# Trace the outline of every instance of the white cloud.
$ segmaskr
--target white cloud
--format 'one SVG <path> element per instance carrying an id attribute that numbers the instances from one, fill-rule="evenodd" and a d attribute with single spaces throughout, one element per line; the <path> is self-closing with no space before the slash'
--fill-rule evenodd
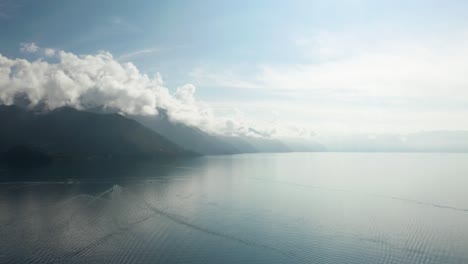
<path id="1" fill-rule="evenodd" d="M 468 80 L 465 75 L 468 64 L 468 32 L 463 31 L 422 37 L 395 36 L 391 38 L 379 38 L 378 33 L 342 33 L 321 32 L 311 37 L 297 37 L 292 40 L 301 50 L 309 61 L 304 63 L 271 64 L 262 64 L 252 67 L 255 72 L 249 75 L 212 68 L 195 68 L 192 73 L 193 80 L 203 86 L 219 86 L 241 88 L 283 91 L 287 93 L 295 92 L 306 93 L 317 93 L 340 97 L 361 96 L 436 97 L 462 97 L 468 100 Z"/>
<path id="2" fill-rule="evenodd" d="M 38 51 L 39 49 L 39 47 L 34 43 L 21 43 L 20 46 L 20 51 L 23 52 L 30 53 L 34 53 Z"/>
<path id="3" fill-rule="evenodd" d="M 16 94 L 21 93 L 27 94 L 32 105 L 43 102 L 51 109 L 67 105 L 81 109 L 100 105 L 110 108 L 116 108 L 129 113 L 144 113 L 148 114 L 155 113 L 154 107 L 157 99 L 152 93 L 152 89 L 159 89 L 158 84 L 147 76 L 140 74 L 134 65 L 130 64 L 122 65 L 113 60 L 112 54 L 102 53 L 94 55 L 78 56 L 61 50 L 58 54 L 59 63 L 49 63 L 43 60 L 29 61 L 22 59 L 9 59 L 5 57 L 0 57 L 1 72 L 0 77 L 0 102 L 7 104 L 12 104 Z M 155 94 L 163 96 L 163 92 Z"/>
<path id="4" fill-rule="evenodd" d="M 45 48 L 44 51 L 44 55 L 47 57 L 51 57 L 55 55 L 56 51 L 54 49 L 50 48 Z"/>
<path id="5" fill-rule="evenodd" d="M 287 124 L 311 127 L 313 131 L 329 133 L 340 132 L 347 133 L 384 132 L 406 133 L 424 130 L 468 130 L 468 124 L 465 119 L 468 114 L 468 80 L 465 73 L 468 68 L 468 32 L 460 31 L 422 36 L 408 36 L 386 35 L 380 38 L 378 34 L 345 32 L 346 34 L 323 32 L 309 38 L 294 38 L 294 44 L 301 48 L 307 58 L 303 63 L 266 64 L 251 66 L 252 72 L 248 75 L 233 71 L 228 74 L 215 68 L 196 69 L 194 81 L 203 80 L 198 86 L 223 86 L 238 90 L 239 94 L 250 94 L 248 102 L 232 101 L 228 105 L 240 107 L 262 120 L 261 112 L 274 111 L 280 113 L 279 118 Z M 251 93 L 251 89 L 256 89 L 255 93 Z"/>
<path id="6" fill-rule="evenodd" d="M 350 94 L 364 96 L 463 96 L 468 99 L 468 81 L 465 77 L 465 70 L 468 66 L 468 61 L 464 59 L 468 54 L 468 49 L 463 46 L 455 47 L 451 50 L 433 50 L 421 45 L 408 45 L 403 47 L 399 47 L 389 51 L 374 51 L 364 52 L 359 55 L 320 63 L 281 66 L 275 65 L 266 65 L 261 68 L 258 80 L 266 87 L 288 90 L 318 91 L 338 95 Z"/>
<path id="7" fill-rule="evenodd" d="M 56 50 L 52 48 L 42 48 L 33 42 L 29 43 L 21 43 L 20 46 L 20 51 L 24 53 L 34 53 L 48 57 L 52 57 L 56 55 Z"/>
<path id="8" fill-rule="evenodd" d="M 244 135 L 249 135 L 249 127 L 254 127 L 258 130 L 263 130 L 244 119 L 215 115 L 209 105 L 200 101 L 195 98 L 195 86 L 188 84 L 178 88 L 174 95 L 164 86 L 160 74 L 151 77 L 146 74 L 141 73 L 133 63 L 119 63 L 109 52 L 101 52 L 96 54 L 78 55 L 68 52 L 49 49 L 43 49 L 45 55 L 55 54 L 57 60 L 49 63 L 44 57 L 34 61 L 22 59 L 11 59 L 0 55 L 0 104 L 14 104 L 18 95 L 26 95 L 30 102 L 30 106 L 43 105 L 50 109 L 66 106 L 83 109 L 103 108 L 110 111 L 115 111 L 131 115 L 156 115 L 158 108 L 165 109 L 173 122 L 178 122 L 199 128 L 209 133 L 217 134 Z M 24 49 L 29 48 L 37 51 L 41 50 L 35 45 L 24 45 Z"/>

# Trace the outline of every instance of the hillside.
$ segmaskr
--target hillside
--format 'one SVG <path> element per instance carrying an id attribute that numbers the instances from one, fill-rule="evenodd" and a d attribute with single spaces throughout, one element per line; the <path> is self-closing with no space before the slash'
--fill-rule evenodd
<path id="1" fill-rule="evenodd" d="M 159 110 L 159 116 L 135 116 L 131 117 L 147 127 L 160 134 L 172 141 L 175 142 L 186 149 L 192 151 L 205 155 L 218 155 L 235 154 L 249 152 L 257 152 L 254 148 L 247 143 L 240 139 L 234 140 L 227 140 L 226 137 L 220 137 L 209 134 L 197 128 L 188 126 L 180 123 L 171 122 L 164 110 Z"/>
<path id="2" fill-rule="evenodd" d="M 99 114 L 81 111 L 70 108 L 62 108 L 49 112 L 32 112 L 16 106 L 0 106 L 0 121 L 2 128 L 0 132 L 0 153 L 7 153 L 10 149 L 20 146 L 26 146 L 45 153 L 56 158 L 123 158 L 146 157 L 161 157 L 183 155 L 190 154 L 188 152 L 166 138 L 134 121 L 117 114 Z"/>

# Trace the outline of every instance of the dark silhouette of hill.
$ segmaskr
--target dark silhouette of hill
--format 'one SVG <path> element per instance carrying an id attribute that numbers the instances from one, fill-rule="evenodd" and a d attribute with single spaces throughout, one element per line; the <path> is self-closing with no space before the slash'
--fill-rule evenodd
<path id="1" fill-rule="evenodd" d="M 9 166 L 16 167 L 36 167 L 48 164 L 52 162 L 52 157 L 39 149 L 33 147 L 21 145 L 17 145 L 7 150 L 3 155 L 3 159 Z"/>
<path id="2" fill-rule="evenodd" d="M 15 106 L 4 106 L 0 107 L 0 123 L 2 127 L 0 131 L 0 153 L 12 158 L 24 156 L 39 157 L 39 152 L 57 158 L 87 159 L 92 158 L 128 158 L 151 157 L 165 157 L 192 154 L 155 132 L 143 126 L 137 122 L 117 114 L 100 114 L 81 111 L 70 108 L 61 108 L 48 112 L 34 112 Z M 24 148 L 17 148 L 24 145 Z M 9 153 L 14 155 L 6 155 Z"/>

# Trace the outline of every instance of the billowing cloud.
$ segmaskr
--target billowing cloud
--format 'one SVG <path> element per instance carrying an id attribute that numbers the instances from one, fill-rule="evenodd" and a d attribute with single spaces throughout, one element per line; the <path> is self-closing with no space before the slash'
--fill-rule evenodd
<path id="1" fill-rule="evenodd" d="M 82 109 L 93 107 L 103 107 L 111 109 L 118 109 L 123 112 L 134 114 L 152 114 L 157 113 L 155 109 L 160 101 L 164 101 L 164 97 L 170 96 L 160 85 L 157 78 L 151 78 L 144 74 L 140 74 L 134 65 L 130 64 L 122 65 L 113 60 L 112 54 L 106 53 L 101 53 L 94 55 L 78 56 L 61 50 L 58 54 L 58 63 L 52 63 L 42 60 L 37 60 L 32 62 L 22 59 L 10 59 L 0 56 L 0 102 L 4 104 L 12 104 L 17 94 L 26 94 L 32 106 L 42 103 L 51 109 L 64 106 L 70 106 Z M 28 45 L 37 50 L 37 45 Z"/>
<path id="2" fill-rule="evenodd" d="M 195 86 L 188 84 L 178 88 L 173 95 L 164 85 L 159 73 L 152 76 L 142 73 L 133 63 L 122 63 L 118 61 L 108 52 L 102 52 L 91 55 L 78 55 L 68 52 L 39 48 L 34 42 L 20 46 L 26 52 L 36 52 L 47 56 L 33 61 L 22 59 L 11 59 L 0 55 L 0 104 L 13 105 L 19 96 L 26 96 L 29 102 L 29 107 L 41 106 L 51 110 L 57 108 L 67 106 L 82 110 L 91 109 L 102 109 L 130 115 L 158 115 L 158 109 L 165 109 L 171 121 L 183 123 L 215 134 L 248 135 L 251 130 L 252 124 L 243 119 L 236 117 L 216 116 L 208 105 L 195 98 Z M 46 60 L 51 56 L 55 56 L 51 61 Z"/>

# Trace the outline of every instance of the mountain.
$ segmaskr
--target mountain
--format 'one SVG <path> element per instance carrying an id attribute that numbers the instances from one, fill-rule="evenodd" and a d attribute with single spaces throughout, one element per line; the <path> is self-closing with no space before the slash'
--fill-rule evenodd
<path id="1" fill-rule="evenodd" d="M 224 155 L 246 153 L 271 152 L 288 152 L 292 150 L 280 141 L 275 139 L 265 138 L 263 134 L 256 137 L 225 136 L 209 134 L 197 128 L 183 124 L 170 121 L 169 117 L 165 110 L 158 109 L 159 113 L 157 116 L 132 116 L 131 118 L 136 120 L 147 127 L 175 142 L 187 149 L 205 155 Z"/>
<path id="2" fill-rule="evenodd" d="M 217 139 L 221 141 L 234 147 L 238 153 L 257 153 L 260 151 L 251 145 L 253 144 L 248 143 L 246 139 L 239 136 L 217 136 Z"/>
<path id="3" fill-rule="evenodd" d="M 166 137 L 170 140 L 177 143 L 187 149 L 205 155 L 221 155 L 247 153 L 270 152 L 288 152 L 292 150 L 279 140 L 267 138 L 255 130 L 250 129 L 260 135 L 257 137 L 223 136 L 217 135 L 211 135 L 197 128 L 179 123 L 171 122 L 166 111 L 162 109 L 158 109 L 160 115 L 154 116 L 131 116 L 130 118 L 134 119 L 149 128 Z"/>
<path id="4" fill-rule="evenodd" d="M 256 150 L 249 144 L 240 138 L 220 136 L 211 135 L 197 128 L 179 123 L 171 122 L 167 114 L 164 110 L 158 109 L 160 113 L 156 116 L 132 116 L 131 118 L 136 120 L 143 125 L 164 136 L 170 140 L 178 144 L 188 150 L 196 152 L 205 155 L 220 155 L 256 152 Z"/>
<path id="5" fill-rule="evenodd" d="M 137 122 L 117 114 L 99 114 L 81 111 L 70 108 L 61 108 L 48 112 L 33 112 L 17 106 L 1 106 L 0 107 L 0 123 L 3 127 L 0 131 L 0 153 L 4 153 L 8 157 L 20 157 L 25 155 L 29 157 L 38 157 L 38 151 L 56 158 L 71 158 L 75 159 L 90 158 L 125 158 L 148 157 L 163 157 L 193 154 L 183 149 L 157 133 L 143 126 Z"/>
<path id="6" fill-rule="evenodd" d="M 360 134 L 337 137 L 324 140 L 324 144 L 328 151 L 363 152 L 468 152 L 468 131 L 425 131 L 421 132 L 404 134 L 373 134 L 375 135 Z"/>
<path id="7" fill-rule="evenodd" d="M 296 152 L 322 152 L 326 151 L 326 147 L 323 145 L 317 142 L 311 140 L 303 139 L 289 138 L 287 139 L 282 139 L 281 142 L 287 146 L 291 151 Z"/>
<path id="8" fill-rule="evenodd" d="M 414 133 L 401 137 L 401 139 L 407 147 L 408 149 L 416 151 L 433 152 L 468 152 L 468 131 L 426 131 L 422 132 Z"/>
<path id="9" fill-rule="evenodd" d="M 284 143 L 279 140 L 275 139 L 266 138 L 258 137 L 243 137 L 242 139 L 244 140 L 259 152 L 265 153 L 274 152 L 291 152 L 291 149 L 287 147 Z"/>

